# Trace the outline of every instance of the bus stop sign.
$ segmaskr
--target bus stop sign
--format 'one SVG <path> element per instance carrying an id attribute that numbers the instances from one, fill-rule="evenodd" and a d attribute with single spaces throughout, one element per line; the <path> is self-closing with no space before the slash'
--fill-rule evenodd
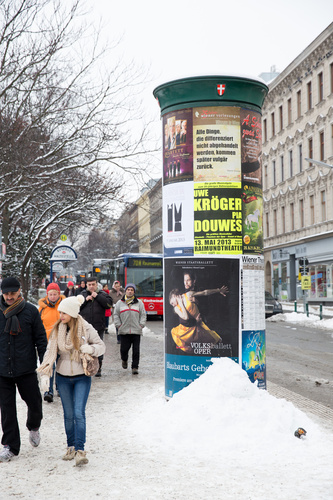
<path id="1" fill-rule="evenodd" d="M 311 288 L 311 276 L 305 276 L 303 275 L 301 279 L 301 286 L 302 290 L 310 290 Z"/>

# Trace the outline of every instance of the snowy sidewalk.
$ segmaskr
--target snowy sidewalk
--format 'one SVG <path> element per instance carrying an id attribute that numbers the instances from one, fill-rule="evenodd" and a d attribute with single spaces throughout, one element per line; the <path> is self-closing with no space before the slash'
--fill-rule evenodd
<path id="1" fill-rule="evenodd" d="M 146 329 L 142 342 L 140 372 L 138 376 L 133 376 L 130 370 L 122 370 L 114 333 L 106 336 L 107 351 L 101 380 L 94 378 L 87 409 L 87 449 L 89 464 L 81 468 L 74 467 L 72 462 L 61 461 L 66 445 L 61 404 L 59 397 L 52 404 L 44 403 L 44 418 L 41 430 L 42 440 L 39 448 L 32 448 L 28 441 L 28 432 L 25 428 L 26 409 L 18 395 L 18 403 L 22 445 L 20 456 L 9 463 L 0 464 L 1 500 L 18 499 L 41 499 L 85 500 L 98 499 L 131 500 L 156 499 L 177 500 L 190 499 L 253 500 L 259 497 L 268 500 L 332 500 L 333 484 L 333 434 L 319 425 L 287 401 L 275 398 L 266 391 L 260 391 L 249 381 L 244 371 L 230 360 L 219 360 L 196 381 L 167 403 L 164 398 L 163 337 Z M 298 439 L 292 434 L 299 425 L 308 431 L 306 440 Z M 153 322 L 148 322 L 148 327 L 153 329 Z"/>

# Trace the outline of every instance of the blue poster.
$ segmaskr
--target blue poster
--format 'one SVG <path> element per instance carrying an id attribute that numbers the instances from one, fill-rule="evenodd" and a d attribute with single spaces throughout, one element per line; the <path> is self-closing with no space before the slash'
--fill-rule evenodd
<path id="1" fill-rule="evenodd" d="M 165 394 L 167 398 L 171 398 L 175 394 L 195 380 L 206 371 L 208 367 L 212 364 L 212 357 L 205 358 L 207 357 L 188 356 L 165 354 Z M 238 362 L 238 358 L 230 358 L 237 362 Z"/>
<path id="2" fill-rule="evenodd" d="M 242 367 L 247 373 L 252 382 L 258 381 L 258 388 L 266 389 L 266 355 L 265 334 L 265 330 L 247 330 L 242 332 Z"/>

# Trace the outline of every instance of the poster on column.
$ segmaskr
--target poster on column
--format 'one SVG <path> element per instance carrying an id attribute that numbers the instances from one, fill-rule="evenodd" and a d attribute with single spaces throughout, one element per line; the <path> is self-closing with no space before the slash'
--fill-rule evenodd
<path id="1" fill-rule="evenodd" d="M 185 109 L 166 114 L 163 118 L 163 129 L 164 133 L 163 142 L 163 185 L 193 180 L 193 140 L 192 117 L 192 109 Z"/>
<path id="2" fill-rule="evenodd" d="M 243 182 L 250 182 L 262 186 L 262 160 L 261 156 L 262 150 L 262 140 L 261 117 L 260 113 L 246 109 L 241 109 L 240 117 L 241 127 L 241 152 L 242 178 Z"/>
<path id="3" fill-rule="evenodd" d="M 181 255 L 193 255 L 194 239 L 193 231 L 194 219 L 193 211 L 188 208 L 193 206 L 193 181 L 188 182 L 184 182 L 169 184 L 163 187 L 163 223 L 164 245 L 164 256 Z"/>
<path id="4" fill-rule="evenodd" d="M 238 258 L 173 258 L 164 258 L 165 289 L 164 294 L 166 389 L 166 394 L 170 396 L 197 378 L 211 363 L 211 357 L 228 357 L 238 360 L 239 338 L 239 267 L 240 263 Z"/>
<path id="5" fill-rule="evenodd" d="M 241 302 L 242 306 L 241 311 L 242 329 L 247 330 L 252 329 L 261 330 L 265 329 L 265 292 L 264 258 L 263 255 L 241 255 Z"/>
<path id="6" fill-rule="evenodd" d="M 252 254 L 263 254 L 263 203 L 261 186 L 255 185 L 248 183 L 243 183 L 242 196 L 243 231 L 243 253 Z"/>
<path id="7" fill-rule="evenodd" d="M 241 196 L 242 192 L 237 183 L 219 183 L 194 183 L 194 254 L 226 254 L 233 255 L 242 253 L 242 200 Z"/>
<path id="8" fill-rule="evenodd" d="M 264 330 L 250 330 L 242 332 L 242 367 L 247 373 L 252 382 L 257 382 L 259 388 L 266 389 L 266 355 L 265 332 Z"/>
<path id="9" fill-rule="evenodd" d="M 193 108 L 193 171 L 194 181 L 199 182 L 209 181 L 232 182 L 241 182 L 241 152 L 240 129 L 240 108 L 236 107 L 220 107 Z"/>

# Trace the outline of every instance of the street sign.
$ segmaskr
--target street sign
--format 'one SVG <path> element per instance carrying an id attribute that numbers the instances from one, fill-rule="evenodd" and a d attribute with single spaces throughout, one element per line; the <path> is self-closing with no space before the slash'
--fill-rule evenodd
<path id="1" fill-rule="evenodd" d="M 304 276 L 303 274 L 301 281 L 301 286 L 302 290 L 310 290 L 311 288 L 311 276 Z"/>
<path id="2" fill-rule="evenodd" d="M 68 246 L 64 245 L 56 247 L 52 252 L 49 260 L 52 261 L 57 261 L 64 262 L 73 261 L 77 260 L 77 255 L 75 251 L 75 250 Z"/>
<path id="3" fill-rule="evenodd" d="M 53 271 L 55 272 L 59 272 L 63 270 L 64 269 L 64 265 L 60 262 L 55 262 L 52 267 L 53 267 Z"/>

